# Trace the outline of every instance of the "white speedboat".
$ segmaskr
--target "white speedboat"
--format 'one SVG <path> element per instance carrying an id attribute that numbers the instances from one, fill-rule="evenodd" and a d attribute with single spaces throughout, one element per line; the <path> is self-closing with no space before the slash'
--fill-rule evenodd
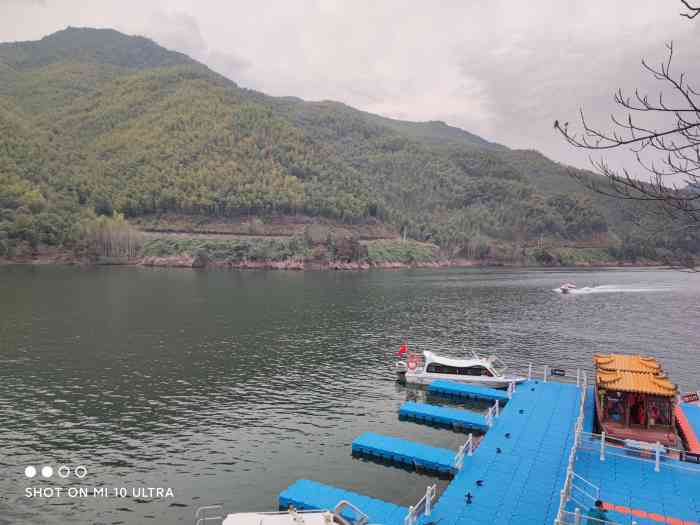
<path id="1" fill-rule="evenodd" d="M 396 371 L 399 381 L 409 384 L 419 384 L 426 385 L 435 380 L 439 379 L 494 388 L 507 388 L 510 383 L 520 383 L 525 381 L 525 377 L 507 374 L 505 364 L 496 356 L 483 357 L 473 353 L 472 357 L 465 359 L 458 359 L 439 356 L 429 351 L 419 353 L 408 353 L 407 360 L 396 362 Z"/>
<path id="2" fill-rule="evenodd" d="M 563 294 L 567 294 L 577 289 L 577 286 L 573 283 L 563 283 L 560 287 L 556 289 L 559 292 Z"/>
<path id="3" fill-rule="evenodd" d="M 700 390 L 688 392 L 681 394 L 680 399 L 683 403 L 691 405 L 700 407 Z"/>
<path id="4" fill-rule="evenodd" d="M 200 525 L 207 525 L 210 520 L 216 520 L 223 525 L 352 525 L 368 525 L 368 516 L 347 501 L 340 501 L 333 511 L 325 510 L 309 510 L 301 511 L 291 508 L 287 511 L 273 512 L 246 512 L 229 514 L 222 518 L 220 505 L 199 508 L 195 516 L 195 524 Z M 353 517 L 351 521 L 342 516 L 348 513 Z"/>

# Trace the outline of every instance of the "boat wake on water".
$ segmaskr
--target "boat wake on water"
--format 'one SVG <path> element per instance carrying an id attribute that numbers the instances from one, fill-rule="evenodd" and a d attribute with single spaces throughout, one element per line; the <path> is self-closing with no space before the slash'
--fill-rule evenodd
<path id="1" fill-rule="evenodd" d="M 565 291 L 560 287 L 555 288 L 551 291 L 562 294 L 580 295 L 608 293 L 635 293 L 668 291 L 668 288 L 660 288 L 640 287 L 613 285 L 603 285 L 598 286 L 575 288 L 569 288 Z"/>

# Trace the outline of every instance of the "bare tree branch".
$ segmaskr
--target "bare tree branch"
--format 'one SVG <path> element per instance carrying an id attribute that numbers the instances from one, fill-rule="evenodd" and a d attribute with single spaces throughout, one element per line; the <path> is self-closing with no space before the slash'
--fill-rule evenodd
<path id="1" fill-rule="evenodd" d="M 672 71 L 674 53 L 673 44 L 668 43 L 668 58 L 656 67 L 642 60 L 642 68 L 662 84 L 658 96 L 651 97 L 636 90 L 633 96 L 628 96 L 619 88 L 614 96 L 614 101 L 625 112 L 623 117 L 611 115 L 612 128 L 608 131 L 602 131 L 590 125 L 581 108 L 580 117 L 582 129 L 578 132 L 570 130 L 568 122 L 562 125 L 556 120 L 553 127 L 573 146 L 590 151 L 628 149 L 648 180 L 643 180 L 624 169 L 612 169 L 605 159 L 590 159 L 594 169 L 606 178 L 600 180 L 580 175 L 575 176 L 590 189 L 611 197 L 658 204 L 669 217 L 685 216 L 700 228 L 700 95 L 689 83 L 684 73 L 676 74 Z M 657 126 L 641 125 L 636 117 L 641 115 L 652 116 L 664 123 Z M 696 9 L 700 14 L 700 8 L 693 8 L 684 2 L 689 9 Z M 672 99 L 676 101 L 672 104 L 665 102 Z"/>
<path id="2" fill-rule="evenodd" d="M 692 6 L 685 0 L 681 0 L 681 1 L 684 5 L 690 12 L 691 13 L 681 13 L 681 16 L 683 16 L 690 19 L 693 19 L 700 14 L 700 7 L 696 7 Z"/>

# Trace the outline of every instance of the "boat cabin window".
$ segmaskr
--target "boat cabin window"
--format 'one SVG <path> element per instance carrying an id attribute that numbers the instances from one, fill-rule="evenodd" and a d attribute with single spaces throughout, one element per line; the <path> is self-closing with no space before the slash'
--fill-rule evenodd
<path id="1" fill-rule="evenodd" d="M 486 376 L 490 377 L 494 375 L 484 366 L 462 367 L 455 367 L 444 365 L 437 363 L 430 363 L 427 367 L 427 372 L 430 373 L 475 376 Z"/>
<path id="2" fill-rule="evenodd" d="M 672 425 L 672 404 L 668 398 L 633 393 L 613 391 L 606 391 L 601 397 L 604 413 L 604 420 L 620 424 L 627 427 L 640 427 L 644 428 L 661 427 L 668 427 Z"/>
<path id="3" fill-rule="evenodd" d="M 625 420 L 625 405 L 622 394 L 621 392 L 612 391 L 608 391 L 604 397 L 605 415 L 604 419 L 618 423 L 624 424 Z"/>
<path id="4" fill-rule="evenodd" d="M 657 426 L 670 426 L 672 421 L 671 412 L 671 403 L 669 403 L 667 399 L 659 398 L 649 398 L 647 405 L 647 410 L 648 422 L 650 427 Z"/>

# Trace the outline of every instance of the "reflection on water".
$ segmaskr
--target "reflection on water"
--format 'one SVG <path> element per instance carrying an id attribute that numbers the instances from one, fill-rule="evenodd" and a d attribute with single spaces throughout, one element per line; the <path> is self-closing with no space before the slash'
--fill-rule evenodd
<path id="1" fill-rule="evenodd" d="M 398 421 L 397 408 L 406 398 L 424 399 L 425 393 L 396 385 L 391 367 L 402 336 L 408 335 L 412 349 L 428 349 L 454 355 L 473 350 L 498 354 L 510 363 L 549 364 L 565 368 L 588 367 L 593 353 L 609 351 L 652 353 L 660 358 L 674 380 L 684 388 L 696 388 L 700 366 L 693 329 L 700 313 L 700 277 L 689 273 L 645 270 L 559 272 L 551 271 L 419 270 L 354 273 L 198 271 L 130 268 L 101 269 L 0 267 L 0 451 L 0 523 L 190 523 L 196 506 L 224 501 L 228 510 L 271 510 L 280 491 L 297 478 L 311 478 L 405 505 L 415 503 L 432 477 L 351 458 L 349 442 L 363 431 L 375 431 L 455 449 L 465 440 L 464 434 Z M 136 498 L 31 500 L 24 497 L 25 465 L 85 464 L 89 473 L 85 480 L 33 481 L 36 486 L 172 487 L 176 498 L 163 501 Z M 551 291 L 569 279 L 599 292 L 564 296 Z"/>

